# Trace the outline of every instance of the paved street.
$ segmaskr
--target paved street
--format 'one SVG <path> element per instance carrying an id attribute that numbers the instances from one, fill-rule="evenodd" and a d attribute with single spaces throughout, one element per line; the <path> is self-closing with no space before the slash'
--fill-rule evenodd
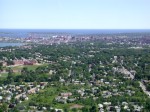
<path id="1" fill-rule="evenodd" d="M 144 93 L 148 95 L 149 98 L 150 96 L 150 92 L 146 90 L 146 89 L 145 85 L 141 82 L 139 80 L 140 86 L 142 89 Z"/>

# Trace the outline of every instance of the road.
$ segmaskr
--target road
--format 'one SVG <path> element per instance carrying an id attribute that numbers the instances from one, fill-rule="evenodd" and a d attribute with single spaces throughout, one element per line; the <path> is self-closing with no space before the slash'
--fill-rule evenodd
<path id="1" fill-rule="evenodd" d="M 145 94 L 148 95 L 149 99 L 150 97 L 150 92 L 146 90 L 146 86 L 140 81 L 139 82 L 140 86 Z"/>

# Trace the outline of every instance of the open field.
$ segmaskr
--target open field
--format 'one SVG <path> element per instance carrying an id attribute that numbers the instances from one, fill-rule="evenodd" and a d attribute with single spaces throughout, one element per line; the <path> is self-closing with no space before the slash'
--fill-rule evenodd
<path id="1" fill-rule="evenodd" d="M 0 80 L 1 80 L 5 79 L 8 75 L 8 73 L 0 73 Z"/>
<path id="2" fill-rule="evenodd" d="M 47 64 L 42 64 L 44 65 L 20 65 L 16 66 L 6 67 L 7 68 L 11 68 L 13 70 L 18 70 L 18 71 L 25 67 L 27 67 L 29 71 L 30 70 L 34 70 L 38 67 L 41 66 L 47 66 Z"/>
<path id="3" fill-rule="evenodd" d="M 26 67 L 28 70 L 34 70 L 38 67 L 42 66 L 46 66 L 49 64 L 45 64 L 41 65 L 23 65 L 17 66 L 5 67 L 4 70 L 6 70 L 10 68 L 12 69 L 14 73 L 12 74 L 16 76 L 19 75 L 20 75 L 22 68 Z M 3 72 L 5 73 L 0 73 L 0 80 L 3 80 L 7 78 L 8 74 L 7 72 Z"/>

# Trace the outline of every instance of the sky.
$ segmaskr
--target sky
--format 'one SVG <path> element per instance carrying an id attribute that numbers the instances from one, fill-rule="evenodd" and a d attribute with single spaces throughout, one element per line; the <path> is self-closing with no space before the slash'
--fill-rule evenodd
<path id="1" fill-rule="evenodd" d="M 0 0 L 0 29 L 150 29 L 150 0 Z"/>

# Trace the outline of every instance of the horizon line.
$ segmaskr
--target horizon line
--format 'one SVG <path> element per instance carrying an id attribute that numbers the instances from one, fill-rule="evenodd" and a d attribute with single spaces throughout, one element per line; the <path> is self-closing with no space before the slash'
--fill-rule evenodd
<path id="1" fill-rule="evenodd" d="M 67 28 L 65 29 L 61 28 L 63 29 L 59 28 L 61 29 L 53 28 L 55 29 L 49 28 L 40 28 L 42 29 L 38 28 L 0 28 L 0 30 L 4 30 L 4 29 L 8 30 L 6 29 L 11 30 L 150 30 L 150 29 L 142 29 L 144 28 L 138 29 L 137 28 L 133 29 L 134 28 L 130 29 L 131 28 L 127 29 L 128 28 L 122 29 L 123 28 L 119 29 L 112 29 L 114 28 L 110 29 L 102 29 L 100 28 L 101 29 L 94 28 L 96 29 L 90 28 L 92 29 L 87 28 L 83 29 L 85 28 L 79 28 L 81 29 L 76 28 L 72 29 L 74 28 Z"/>

